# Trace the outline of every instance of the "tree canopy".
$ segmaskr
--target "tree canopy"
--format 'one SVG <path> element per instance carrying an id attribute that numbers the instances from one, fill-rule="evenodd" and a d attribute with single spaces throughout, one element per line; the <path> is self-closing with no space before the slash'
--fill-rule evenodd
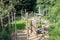
<path id="1" fill-rule="evenodd" d="M 15 7 L 16 11 L 18 11 L 22 9 L 27 9 L 27 11 L 34 11 L 34 9 L 36 5 L 36 0 L 19 0 L 21 1 L 17 1 L 17 4 L 16 2 Z"/>

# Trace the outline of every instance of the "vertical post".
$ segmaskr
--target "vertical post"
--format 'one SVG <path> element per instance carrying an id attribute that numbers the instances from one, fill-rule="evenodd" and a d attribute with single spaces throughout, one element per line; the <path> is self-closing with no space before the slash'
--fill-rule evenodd
<path id="1" fill-rule="evenodd" d="M 14 18 L 15 30 L 15 40 L 16 40 L 16 21 L 15 14 L 17 13 L 14 13 Z"/>
<path id="2" fill-rule="evenodd" d="M 32 19 L 31 22 L 30 26 L 31 24 L 31 34 L 32 32 Z"/>
<path id="3" fill-rule="evenodd" d="M 12 11 L 11 13 L 11 20 L 12 18 Z M 11 38 L 13 40 L 12 35 L 13 35 L 12 33 Z M 12 26 L 13 28 L 13 24 L 11 24 Z"/>
<path id="4" fill-rule="evenodd" d="M 26 23 L 27 35 L 27 40 L 30 40 L 28 38 L 29 34 L 28 27 L 28 13 L 26 13 Z"/>
<path id="5" fill-rule="evenodd" d="M 10 16 L 8 12 L 8 19 L 9 29 L 10 27 Z"/>
<path id="6" fill-rule="evenodd" d="M 21 8 L 21 20 L 22 18 L 22 13 L 23 13 Z"/>
<path id="7" fill-rule="evenodd" d="M 3 16 L 2 18 L 3 14 L 2 13 L 1 18 L 1 24 L 3 30 Z"/>
<path id="8" fill-rule="evenodd" d="M 26 10 L 25 8 L 25 12 L 26 14 Z"/>
<path id="9" fill-rule="evenodd" d="M 41 26 L 41 15 L 39 15 L 40 21 L 40 28 Z M 39 9 L 39 14 L 41 14 L 40 10 L 40 6 Z"/>
<path id="10" fill-rule="evenodd" d="M 43 11 L 43 17 L 44 15 L 44 9 Z"/>
<path id="11" fill-rule="evenodd" d="M 39 8 L 39 15 L 41 13 L 40 6 Z"/>
<path id="12" fill-rule="evenodd" d="M 26 17 L 26 12 L 27 12 L 25 8 L 25 15 Z"/>
<path id="13" fill-rule="evenodd" d="M 35 11 L 34 13 L 34 18 L 35 16 Z"/>
<path id="14" fill-rule="evenodd" d="M 46 9 L 46 21 L 47 19 L 47 7 Z"/>
<path id="15" fill-rule="evenodd" d="M 11 15 L 12 21 L 13 22 L 13 13 L 11 11 Z M 13 28 L 13 23 L 12 25 Z"/>

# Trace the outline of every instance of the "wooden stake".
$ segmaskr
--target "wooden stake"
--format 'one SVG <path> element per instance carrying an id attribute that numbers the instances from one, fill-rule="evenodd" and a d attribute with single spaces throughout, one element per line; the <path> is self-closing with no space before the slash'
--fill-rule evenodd
<path id="1" fill-rule="evenodd" d="M 39 9 L 39 15 L 41 13 L 40 10 L 40 6 Z"/>
<path id="2" fill-rule="evenodd" d="M 14 18 L 15 30 L 15 40 L 16 40 L 16 21 L 15 14 L 17 13 L 14 13 Z"/>
<path id="3" fill-rule="evenodd" d="M 14 18 L 13 13 L 11 12 L 12 23 L 13 22 L 14 20 L 13 21 Z M 12 24 L 12 28 L 14 25 Z"/>
<path id="4" fill-rule="evenodd" d="M 25 12 L 26 14 L 26 10 L 25 8 Z"/>
<path id="5" fill-rule="evenodd" d="M 23 13 L 21 8 L 21 20 L 22 18 L 22 13 Z"/>
<path id="6" fill-rule="evenodd" d="M 26 13 L 26 23 L 27 35 L 27 40 L 30 40 L 28 39 L 29 35 L 28 23 L 28 13 Z"/>
<path id="7" fill-rule="evenodd" d="M 9 29 L 10 27 L 10 16 L 8 12 L 8 19 Z"/>
<path id="8" fill-rule="evenodd" d="M 4 15 L 1 15 L 1 24 L 3 30 L 3 17 L 2 16 Z"/>

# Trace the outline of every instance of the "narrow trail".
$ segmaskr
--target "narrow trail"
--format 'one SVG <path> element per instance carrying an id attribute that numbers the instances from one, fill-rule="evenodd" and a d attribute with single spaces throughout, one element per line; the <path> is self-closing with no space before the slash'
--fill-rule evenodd
<path id="1" fill-rule="evenodd" d="M 17 33 L 13 35 L 12 40 L 27 40 L 27 35 L 26 30 L 18 30 L 15 32 Z M 16 38 L 15 36 L 16 34 Z"/>
<path id="2" fill-rule="evenodd" d="M 26 30 L 17 30 L 17 39 L 15 40 L 27 40 L 27 35 Z"/>

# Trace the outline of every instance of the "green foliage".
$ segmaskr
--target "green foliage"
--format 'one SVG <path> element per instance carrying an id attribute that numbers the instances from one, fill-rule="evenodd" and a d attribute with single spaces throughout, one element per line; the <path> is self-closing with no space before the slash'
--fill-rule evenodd
<path id="1" fill-rule="evenodd" d="M 0 40 L 11 40 L 11 33 L 8 27 L 7 28 L 0 32 Z"/>
<path id="2" fill-rule="evenodd" d="M 58 23 L 55 23 L 49 26 L 48 30 L 49 32 L 49 39 L 47 40 L 59 40 L 60 38 L 60 22 L 56 22 Z"/>
<path id="3" fill-rule="evenodd" d="M 12 9 L 16 8 L 17 9 L 15 10 L 20 12 L 20 9 L 27 9 L 29 11 L 34 10 L 32 11 L 38 12 L 38 7 L 40 6 L 42 12 L 44 9 L 44 17 L 45 17 L 50 21 L 52 25 L 50 25 L 48 29 L 49 33 L 49 37 L 48 40 L 60 40 L 60 0 L 28 0 L 20 1 L 22 0 L 18 1 L 14 0 L 9 0 L 9 2 L 7 1 L 0 0 L 0 14 L 3 14 L 4 15 L 9 13 L 13 10 Z M 0 32 L 0 39 L 3 40 L 3 39 L 6 40 L 10 40 L 10 32 L 11 34 L 10 30 L 11 31 L 9 27 L 7 28 L 2 32 Z M 19 30 L 25 29 L 26 24 L 25 20 L 17 20 L 16 23 L 17 29 L 21 29 Z M 14 24 L 14 23 L 15 22 L 11 23 Z M 38 26 L 40 26 L 39 23 Z M 35 7 L 36 5 L 36 9 Z M 47 12 L 46 13 L 46 11 L 47 11 Z M 46 14 L 47 14 L 47 15 L 46 16 Z M 12 29 L 13 29 L 13 28 L 12 27 Z"/>
<path id="4" fill-rule="evenodd" d="M 49 28 L 48 28 L 49 37 L 48 40 L 60 40 L 60 0 L 37 0 L 37 9 L 40 6 L 42 10 L 44 10 L 44 17 L 47 18 L 51 22 L 51 25 L 49 26 Z M 48 10 L 48 11 L 47 10 Z M 47 11 L 47 12 L 46 11 Z"/>
<path id="5" fill-rule="evenodd" d="M 13 0 L 0 0 L 0 17 L 5 17 L 4 15 L 6 15 L 12 11 L 13 8 L 14 10 Z M 9 26 L 5 28 L 5 26 L 3 30 L 1 27 L 1 18 L 0 19 L 0 40 L 11 40 L 11 28 L 10 30 Z M 4 25 L 4 24 L 3 23 L 3 25 Z"/>
<path id="6" fill-rule="evenodd" d="M 42 23 L 40 25 L 40 21 L 38 24 L 37 22 L 37 27 L 39 28 L 43 27 L 42 26 L 41 27 Z"/>
<path id="7" fill-rule="evenodd" d="M 48 13 L 48 14 L 47 18 L 51 21 L 57 20 L 56 21 L 56 23 L 59 19 L 60 21 L 60 16 L 59 18 L 60 14 L 60 10 L 59 12 L 60 8 L 60 6 L 57 2 L 55 5 L 55 6 L 52 7 Z"/>
<path id="8" fill-rule="evenodd" d="M 38 8 L 40 5 L 42 9 L 49 7 L 54 6 L 56 1 L 54 0 L 37 0 L 37 3 L 36 1 Z"/>
<path id="9" fill-rule="evenodd" d="M 39 10 L 44 10 L 44 13 L 47 11 L 49 11 L 49 7 L 53 7 L 56 3 L 56 0 L 37 0 L 36 5 L 37 3 L 36 9 L 40 7 L 41 9 Z M 48 10 L 46 10 L 46 9 L 47 9 Z"/>
<path id="10" fill-rule="evenodd" d="M 27 9 L 27 11 L 34 11 L 36 3 L 36 0 L 22 0 L 21 2 L 21 0 L 16 3 L 18 4 L 15 4 L 15 8 L 17 12 L 18 11 L 22 9 L 24 10 Z"/>
<path id="11" fill-rule="evenodd" d="M 13 8 L 13 4 L 11 3 L 10 5 L 10 2 L 11 0 L 6 4 L 5 3 L 3 0 L 1 1 L 0 2 L 0 13 L 4 15 L 10 13 Z"/>

